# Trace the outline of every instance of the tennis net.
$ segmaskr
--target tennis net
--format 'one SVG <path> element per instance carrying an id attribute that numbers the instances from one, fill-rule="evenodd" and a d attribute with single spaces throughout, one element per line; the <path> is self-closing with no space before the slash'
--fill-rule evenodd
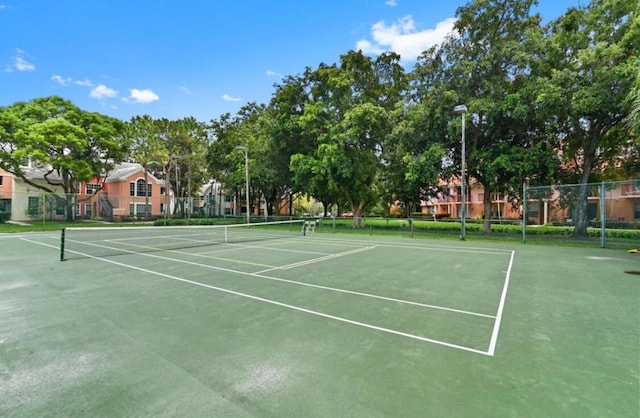
<path id="1" fill-rule="evenodd" d="M 280 221 L 245 224 L 219 225 L 164 226 L 130 227 L 125 226 L 91 227 L 70 227 L 62 230 L 60 244 L 60 260 L 88 257 L 105 257 L 109 256 L 174 250 L 223 244 L 247 243 L 265 240 L 285 239 L 304 234 L 302 228 L 303 220 Z"/>

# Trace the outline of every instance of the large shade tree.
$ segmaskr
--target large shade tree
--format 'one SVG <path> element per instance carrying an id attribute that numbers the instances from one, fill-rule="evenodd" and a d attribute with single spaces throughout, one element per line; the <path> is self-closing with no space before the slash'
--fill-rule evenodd
<path id="1" fill-rule="evenodd" d="M 582 184 L 574 209 L 575 237 L 586 236 L 588 223 L 588 182 L 602 179 L 602 174 L 620 167 L 637 156 L 637 136 L 633 135 L 624 121 L 629 117 L 631 104 L 627 97 L 633 86 L 638 70 L 638 52 L 640 48 L 640 26 L 638 19 L 638 5 L 636 0 L 593 0 L 584 8 L 573 8 L 550 24 L 548 40 L 545 45 L 544 64 L 538 68 L 548 83 L 540 93 L 541 111 L 546 110 L 545 117 L 555 124 L 555 147 L 562 156 L 566 182 Z"/>
<path id="2" fill-rule="evenodd" d="M 158 178 L 163 176 L 168 160 L 168 152 L 165 142 L 161 140 L 160 131 L 161 125 L 149 115 L 133 116 L 127 125 L 127 134 L 132 143 L 131 154 L 134 160 L 142 166 L 144 170 L 144 178 L 147 189 L 145 196 L 147 209 L 145 215 L 150 216 L 151 212 L 149 201 L 149 194 L 150 190 L 148 175 L 151 173 Z"/>
<path id="3" fill-rule="evenodd" d="M 376 185 L 386 142 L 392 130 L 392 112 L 402 100 L 406 83 L 405 75 L 397 54 L 385 53 L 373 60 L 360 52 L 351 51 L 341 57 L 340 65 L 320 65 L 315 71 L 307 71 L 305 87 L 299 97 L 300 102 L 296 107 L 296 127 L 308 146 L 298 145 L 299 151 L 291 156 L 291 168 L 300 188 L 324 200 L 346 200 L 354 216 L 354 226 L 360 226 L 360 218 L 378 199 Z"/>
<path id="4" fill-rule="evenodd" d="M 419 211 L 421 203 L 437 195 L 439 191 L 439 180 L 445 176 L 447 171 L 446 156 L 446 151 L 440 138 L 433 135 L 434 130 L 430 129 L 430 122 L 434 120 L 426 117 L 427 112 L 438 107 L 426 107 L 422 104 L 397 109 L 392 115 L 394 120 L 393 129 L 389 137 L 382 156 L 382 169 L 380 173 L 381 181 L 380 187 L 387 206 L 399 205 L 406 217 L 412 217 L 414 212 Z"/>
<path id="5" fill-rule="evenodd" d="M 124 160 L 129 150 L 129 142 L 126 137 L 124 123 L 116 119 L 99 114 L 84 111 L 63 98 L 53 96 L 14 104 L 0 109 L 0 167 L 10 172 L 32 187 L 57 196 L 66 202 L 66 218 L 72 221 L 80 182 L 104 176 L 115 164 Z M 41 172 L 44 182 L 37 181 L 27 167 L 26 161 Z"/>
<path id="6" fill-rule="evenodd" d="M 483 187 L 483 230 L 489 232 L 492 212 L 491 198 L 492 192 L 508 192 L 512 196 L 517 196 L 519 187 L 527 176 L 538 172 L 540 182 L 547 180 L 554 167 L 553 151 L 544 144 L 547 139 L 531 101 L 538 80 L 532 73 L 535 58 L 540 51 L 542 33 L 539 16 L 530 12 L 535 0 L 477 0 L 457 9 L 454 33 L 442 44 L 423 53 L 416 67 L 414 89 L 416 99 L 441 108 L 435 115 L 446 114 L 452 123 L 446 127 L 441 123 L 436 125 L 450 152 L 451 159 L 459 170 L 461 164 L 460 117 L 453 112 L 454 105 L 463 104 L 467 106 L 466 162 L 469 176 Z M 545 158 L 531 158 L 535 155 Z"/>
<path id="7" fill-rule="evenodd" d="M 165 119 L 156 120 L 156 130 L 161 140 L 164 144 L 162 153 L 166 152 L 167 157 L 166 168 L 170 185 L 176 197 L 174 204 L 174 213 L 179 213 L 183 216 L 189 216 L 193 209 L 193 199 L 199 196 L 202 186 L 208 179 L 208 173 L 206 163 L 206 153 L 209 143 L 209 136 L 205 124 L 192 117 L 188 117 L 169 121 Z"/>
<path id="8" fill-rule="evenodd" d="M 211 121 L 210 130 L 212 139 L 207 152 L 207 162 L 210 172 L 218 179 L 222 181 L 229 190 L 235 191 L 238 204 L 243 201 L 240 195 L 245 188 L 246 176 L 244 147 L 246 147 L 249 178 L 249 191 L 243 191 L 249 194 L 250 207 L 260 207 L 260 202 L 264 201 L 268 215 L 273 215 L 277 212 L 288 188 L 288 184 L 282 177 L 283 169 L 288 170 L 288 163 L 284 164 L 280 155 L 274 152 L 271 136 L 274 123 L 273 119 L 274 113 L 265 105 L 258 105 L 254 103 L 249 103 L 241 108 L 235 115 L 225 114 L 220 119 Z"/>

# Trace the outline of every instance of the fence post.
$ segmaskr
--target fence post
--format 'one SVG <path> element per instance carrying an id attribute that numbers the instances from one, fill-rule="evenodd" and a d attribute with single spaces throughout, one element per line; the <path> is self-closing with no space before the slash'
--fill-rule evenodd
<path id="1" fill-rule="evenodd" d="M 602 181 L 600 187 L 600 210 L 601 226 L 600 230 L 601 242 L 601 248 L 605 248 L 606 232 L 606 194 L 605 183 L 606 182 Z"/>
<path id="2" fill-rule="evenodd" d="M 60 252 L 60 261 L 64 261 L 65 242 L 65 228 L 62 228 L 61 233 Z"/>
<path id="3" fill-rule="evenodd" d="M 42 206 L 42 229 L 45 230 L 46 220 L 46 213 L 47 207 L 46 202 L 48 195 L 46 192 L 42 192 L 41 196 Z"/>
<path id="4" fill-rule="evenodd" d="M 526 242 L 526 209 L 527 205 L 526 192 L 527 185 L 525 181 L 523 184 L 522 206 L 522 236 L 523 244 L 527 243 Z"/>

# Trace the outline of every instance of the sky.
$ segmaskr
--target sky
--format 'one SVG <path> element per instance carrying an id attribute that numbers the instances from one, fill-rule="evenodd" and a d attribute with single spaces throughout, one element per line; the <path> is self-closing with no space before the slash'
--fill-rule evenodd
<path id="1" fill-rule="evenodd" d="M 137 0 L 0 0 L 0 106 L 55 95 L 68 99 L 83 110 L 97 112 L 124 120 L 147 114 L 155 118 L 178 119 L 191 116 L 205 123 L 228 112 L 234 114 L 244 105 L 251 102 L 268 103 L 274 91 L 274 84 L 282 83 L 284 76 L 302 74 L 306 67 L 315 68 L 321 63 L 334 64 L 349 50 L 360 50 L 372 56 L 388 50 L 401 54 L 404 67 L 411 69 L 421 51 L 441 42 L 454 25 L 456 9 L 465 4 L 465 0 L 191 0 L 187 1 Z M 541 0 L 535 9 L 546 23 L 561 15 L 570 7 L 585 5 L 586 0 Z"/>

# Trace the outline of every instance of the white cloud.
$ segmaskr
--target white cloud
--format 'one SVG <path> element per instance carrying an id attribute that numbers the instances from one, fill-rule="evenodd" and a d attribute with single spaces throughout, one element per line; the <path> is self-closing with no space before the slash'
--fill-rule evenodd
<path id="1" fill-rule="evenodd" d="M 270 77 L 274 77 L 283 78 L 285 77 L 281 74 L 271 70 L 267 70 L 266 73 L 267 76 Z"/>
<path id="2" fill-rule="evenodd" d="M 384 3 L 384 4 L 390 7 L 394 7 L 397 6 L 397 1 L 395 0 L 389 0 Z"/>
<path id="3" fill-rule="evenodd" d="M 50 79 L 63 86 L 67 86 L 71 84 L 84 87 L 92 87 L 96 84 L 85 78 L 84 80 L 77 80 L 70 77 L 64 77 L 60 75 L 52 75 Z"/>
<path id="4" fill-rule="evenodd" d="M 20 49 L 16 49 L 16 55 L 12 58 L 13 62 L 10 64 L 5 66 L 5 72 L 22 71 L 20 72 L 30 71 L 35 71 L 35 66 L 31 63 L 26 60 L 25 55 L 28 55 L 24 51 Z"/>
<path id="5" fill-rule="evenodd" d="M 129 90 L 131 95 L 123 100 L 127 101 L 131 101 L 135 103 L 149 103 L 154 102 L 159 100 L 159 96 L 150 89 L 142 89 L 142 90 L 133 88 Z"/>
<path id="6" fill-rule="evenodd" d="M 184 86 L 180 86 L 179 85 L 178 90 L 187 95 L 191 95 L 193 94 L 191 90 L 188 87 Z"/>
<path id="7" fill-rule="evenodd" d="M 0 10 L 3 9 L 9 8 L 8 7 L 8 5 L 4 4 L 0 4 Z"/>
<path id="8" fill-rule="evenodd" d="M 226 101 L 230 101 L 237 102 L 242 100 L 242 98 L 233 97 L 227 94 L 224 94 L 222 97 L 222 99 Z"/>
<path id="9" fill-rule="evenodd" d="M 74 84 L 80 86 L 82 86 L 93 87 L 94 85 L 91 81 L 85 78 L 84 80 L 77 80 L 73 81 Z"/>
<path id="10" fill-rule="evenodd" d="M 370 41 L 366 40 L 361 40 L 357 42 L 356 46 L 356 50 L 362 50 L 364 53 L 369 54 L 379 55 L 386 51 L 385 50 L 376 45 L 372 44 Z"/>
<path id="11" fill-rule="evenodd" d="M 415 61 L 420 54 L 425 50 L 435 45 L 442 43 L 446 36 L 452 32 L 454 23 L 456 22 L 456 18 L 449 18 L 436 24 L 435 28 L 418 31 L 412 17 L 409 15 L 400 19 L 388 26 L 384 21 L 377 22 L 371 27 L 373 42 L 365 39 L 357 42 L 356 48 L 361 50 L 367 54 L 379 54 L 386 51 L 392 51 L 398 53 L 403 61 L 408 62 Z"/>
<path id="12" fill-rule="evenodd" d="M 72 80 L 70 77 L 65 78 L 59 75 L 52 75 L 51 78 L 51 80 L 55 81 L 59 84 L 64 86 L 69 84 Z"/>
<path id="13" fill-rule="evenodd" d="M 91 90 L 90 95 L 91 98 L 100 99 L 108 98 L 112 98 L 117 96 L 117 92 L 115 90 L 108 87 L 106 85 L 100 84 L 93 89 Z"/>

